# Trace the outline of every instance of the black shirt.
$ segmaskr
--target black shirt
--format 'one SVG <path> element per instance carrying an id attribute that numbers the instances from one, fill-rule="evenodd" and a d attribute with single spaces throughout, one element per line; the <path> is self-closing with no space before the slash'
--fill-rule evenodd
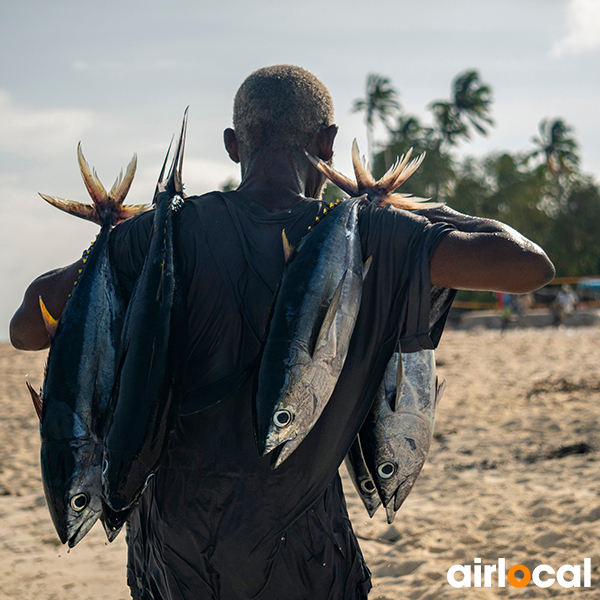
<path id="1" fill-rule="evenodd" d="M 430 297 L 429 260 L 440 240 L 452 229 L 446 224 L 430 224 L 426 219 L 404 211 L 364 204 L 358 214 L 363 260 L 373 256 L 346 362 L 333 394 L 316 425 L 296 451 L 274 472 L 270 467 L 270 456 L 260 458 L 255 444 L 251 410 L 253 376 L 226 398 L 198 413 L 180 418 L 169 452 L 131 519 L 129 541 L 129 581 L 134 598 L 159 600 L 218 598 L 226 600 L 256 599 L 363 598 L 370 587 L 369 574 L 348 520 L 337 470 L 365 417 L 399 337 L 403 353 L 434 347 L 429 324 Z M 283 228 L 294 247 L 330 206 L 317 200 L 302 199 L 290 209 L 273 214 L 234 191 L 189 198 L 182 209 L 183 283 L 187 299 L 189 348 L 184 388 L 188 399 L 255 362 L 265 334 L 273 298 L 285 265 L 281 234 Z M 111 255 L 126 294 L 130 293 L 142 267 L 152 227 L 153 212 L 120 224 L 111 235 Z"/>

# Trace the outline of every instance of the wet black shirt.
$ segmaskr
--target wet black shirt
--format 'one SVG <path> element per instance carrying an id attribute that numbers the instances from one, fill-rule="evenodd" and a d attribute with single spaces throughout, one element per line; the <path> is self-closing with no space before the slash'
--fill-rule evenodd
<path id="1" fill-rule="evenodd" d="M 399 338 L 404 353 L 434 347 L 438 339 L 431 340 L 429 318 L 430 299 L 429 260 L 442 237 L 452 228 L 403 211 L 364 204 L 360 210 L 359 223 L 363 260 L 373 257 L 348 355 L 336 389 L 316 425 L 296 451 L 274 472 L 270 467 L 270 457 L 258 457 L 252 425 L 252 376 L 230 395 L 199 413 L 181 417 L 168 454 L 142 499 L 130 522 L 128 578 L 134 598 L 159 600 L 242 599 L 348 599 L 365 597 L 370 587 L 369 574 L 348 520 L 337 470 L 362 423 Z M 293 246 L 332 209 L 320 201 L 302 199 L 290 209 L 273 214 L 234 191 L 189 198 L 182 209 L 183 282 L 187 299 L 189 348 L 184 387 L 187 401 L 195 401 L 206 389 L 255 363 L 265 334 L 273 298 L 284 268 L 282 228 Z M 118 225 L 112 233 L 111 254 L 126 294 L 130 293 L 142 267 L 152 227 L 152 212 Z"/>

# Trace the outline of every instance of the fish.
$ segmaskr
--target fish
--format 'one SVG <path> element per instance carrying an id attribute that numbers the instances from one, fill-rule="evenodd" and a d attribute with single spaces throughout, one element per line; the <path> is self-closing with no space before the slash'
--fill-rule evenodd
<path id="1" fill-rule="evenodd" d="M 43 487 L 50 515 L 61 542 L 73 547 L 87 534 L 99 517 L 103 516 L 102 487 L 103 439 L 106 416 L 114 378 L 117 347 L 125 309 L 108 251 L 109 232 L 114 225 L 151 207 L 142 205 L 124 206 L 123 202 L 129 190 L 135 174 L 137 159 L 135 154 L 123 177 L 122 171 L 108 194 L 96 174 L 90 170 L 79 144 L 77 150 L 78 161 L 83 180 L 93 200 L 93 206 L 42 194 L 42 198 L 57 208 L 100 225 L 100 232 L 90 248 L 84 252 L 82 269 L 60 318 L 54 320 L 40 297 L 42 316 L 51 341 L 41 394 L 27 383 L 40 423 L 41 447 L 40 452 Z"/>
<path id="2" fill-rule="evenodd" d="M 409 354 L 395 352 L 389 362 L 370 413 L 348 452 L 346 462 L 351 478 L 371 518 L 381 504 L 385 505 L 388 522 L 392 524 L 396 512 L 409 494 L 422 468 L 430 448 L 435 410 L 445 388 L 445 381 L 438 387 L 435 375 L 435 360 L 433 349 Z M 440 207 L 444 204 L 405 194 L 395 193 L 396 189 L 416 171 L 424 159 L 425 153 L 411 161 L 412 149 L 397 160 L 377 182 L 367 169 L 365 161 L 361 156 L 355 139 L 352 146 L 352 158 L 356 181 L 351 180 L 322 161 L 307 154 L 308 158 L 318 170 L 350 196 L 364 194 L 368 201 L 382 207 L 388 204 L 398 209 L 409 210 Z M 451 291 L 432 287 L 431 295 L 430 330 L 442 314 Z"/>
<path id="3" fill-rule="evenodd" d="M 186 109 L 179 139 L 167 179 L 163 181 L 164 172 L 170 151 L 170 147 L 161 172 L 155 195 L 155 213 L 149 248 L 142 271 L 135 285 L 126 313 L 121 337 L 117 376 L 113 393 L 111 419 L 105 439 L 105 460 L 103 474 L 104 497 L 110 508 L 118 513 L 131 509 L 143 492 L 157 469 L 168 447 L 170 436 L 175 427 L 181 403 L 181 382 L 186 350 L 185 334 L 187 322 L 180 276 L 181 259 L 179 245 L 180 214 L 184 196 L 181 176 L 187 121 Z"/>
<path id="4" fill-rule="evenodd" d="M 288 259 L 276 298 L 259 368 L 254 405 L 255 423 L 259 448 L 263 456 L 277 449 L 273 456 L 272 468 L 280 466 L 302 442 L 317 421 L 332 394 L 345 361 L 361 301 L 363 280 L 371 262 L 371 257 L 363 264 L 358 228 L 359 198 L 338 203 L 302 240 L 296 249 L 292 250 L 284 241 L 284 252 Z"/>
<path id="5" fill-rule="evenodd" d="M 409 494 L 421 471 L 428 454 L 433 434 L 435 411 L 445 390 L 445 381 L 438 385 L 435 373 L 435 350 L 422 350 L 411 353 L 395 353 L 387 366 L 384 378 L 379 388 L 372 408 L 359 433 L 366 465 L 383 504 L 386 508 L 388 523 L 393 522 L 396 512 Z"/>
<path id="6" fill-rule="evenodd" d="M 365 460 L 360 438 L 360 433 L 355 439 L 350 448 L 345 458 L 345 464 L 352 482 L 370 517 L 372 518 L 377 510 L 381 505 L 381 500 L 373 479 Z"/>

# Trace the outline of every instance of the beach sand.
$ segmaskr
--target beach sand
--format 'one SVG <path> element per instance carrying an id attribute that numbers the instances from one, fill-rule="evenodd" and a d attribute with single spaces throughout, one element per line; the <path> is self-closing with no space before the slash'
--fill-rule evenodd
<path id="1" fill-rule="evenodd" d="M 446 331 L 436 354 L 440 379 L 447 378 L 447 387 L 436 417 L 434 438 L 427 464 L 392 526 L 386 523 L 383 508 L 370 520 L 342 468 L 350 515 L 374 580 L 370 599 L 410 600 L 574 597 L 599 598 L 598 571 L 600 564 L 600 328 L 508 330 L 503 337 L 497 330 Z M 100 524 L 70 553 L 58 541 L 45 506 L 39 471 L 39 437 L 37 420 L 24 383 L 27 376 L 35 388 L 41 384 L 45 353 L 24 353 L 0 344 L 0 599 L 31 600 L 103 600 L 129 599 L 125 578 L 126 548 L 123 533 L 109 546 Z M 564 564 L 583 565 L 583 558 L 592 558 L 592 588 L 562 588 L 556 583 L 546 590 L 535 586 L 498 588 L 494 575 L 492 588 L 454 589 L 445 577 L 452 564 L 472 564 L 477 557 L 486 565 L 505 557 L 507 568 L 518 563 L 531 569 L 542 563 L 557 569 Z"/>

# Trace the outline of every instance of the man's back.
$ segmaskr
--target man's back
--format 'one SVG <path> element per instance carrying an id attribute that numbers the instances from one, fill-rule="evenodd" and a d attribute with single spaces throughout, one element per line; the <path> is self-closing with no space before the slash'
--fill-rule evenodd
<path id="1" fill-rule="evenodd" d="M 254 597 L 266 584 L 263 597 L 351 598 L 351 589 L 361 598 L 369 587 L 367 572 L 346 514 L 337 469 L 363 421 L 399 334 L 410 351 L 428 345 L 429 317 L 428 263 L 431 253 L 449 228 L 442 224 L 431 227 L 426 220 L 394 210 L 363 206 L 359 218 L 363 259 L 373 256 L 373 263 L 364 284 L 363 300 L 346 364 L 335 391 L 319 422 L 298 449 L 276 471 L 272 470 L 270 456 L 259 458 L 253 434 L 252 389 L 257 359 L 266 332 L 271 306 L 285 264 L 281 235 L 283 228 L 293 246 L 332 209 L 319 201 L 302 199 L 288 210 L 273 214 L 235 192 L 188 199 L 182 213 L 184 252 L 183 282 L 187 297 L 190 346 L 185 386 L 184 413 L 205 406 L 203 411 L 181 418 L 167 459 L 144 496 L 141 508 L 133 518 L 130 539 L 130 575 L 140 591 L 156 585 L 158 593 L 140 598 L 160 598 L 179 598 L 218 597 L 230 599 Z M 112 250 L 116 265 L 122 255 L 128 259 L 120 268 L 121 279 L 130 286 L 143 262 L 144 248 L 151 226 L 151 216 L 145 216 L 114 229 Z"/>

